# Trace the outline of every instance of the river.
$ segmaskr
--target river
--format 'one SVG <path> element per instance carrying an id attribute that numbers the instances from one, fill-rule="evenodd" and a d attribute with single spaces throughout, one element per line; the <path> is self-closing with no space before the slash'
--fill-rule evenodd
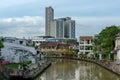
<path id="1" fill-rule="evenodd" d="M 77 60 L 63 59 L 51 59 L 52 63 L 52 65 L 46 70 L 44 70 L 46 71 L 35 79 L 36 80 L 120 80 L 120 76 L 118 76 L 111 72 L 96 64 L 84 61 Z"/>

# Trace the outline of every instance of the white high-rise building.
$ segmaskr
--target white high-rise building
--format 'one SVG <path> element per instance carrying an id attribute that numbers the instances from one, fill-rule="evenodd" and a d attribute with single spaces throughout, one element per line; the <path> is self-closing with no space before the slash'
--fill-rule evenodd
<path id="1" fill-rule="evenodd" d="M 75 21 L 73 19 L 72 21 L 70 17 L 66 17 L 66 19 L 64 27 L 64 38 L 75 38 Z"/>
<path id="2" fill-rule="evenodd" d="M 69 37 L 71 38 L 75 38 L 75 20 L 70 20 L 69 27 L 70 25 L 70 32 Z"/>
<path id="3" fill-rule="evenodd" d="M 55 30 L 54 35 L 55 33 L 55 38 L 64 38 L 64 21 L 57 19 L 55 21 L 54 19 L 55 26 Z"/>
<path id="4" fill-rule="evenodd" d="M 53 21 L 51 21 L 51 30 L 49 31 L 51 31 L 50 35 L 55 37 L 56 38 L 75 38 L 75 22 L 73 19 L 72 21 L 70 17 L 65 17 L 67 18 L 62 18 L 56 19 Z"/>
<path id="5" fill-rule="evenodd" d="M 45 25 L 46 25 L 45 29 L 46 28 L 45 34 L 47 35 L 45 36 L 52 36 L 56 38 L 75 38 L 75 20 L 71 20 L 71 18 L 70 17 L 62 18 L 54 19 L 54 11 L 52 7 L 46 7 L 46 17 L 45 15 L 46 19 L 45 21 L 46 21 Z"/>
<path id="6" fill-rule="evenodd" d="M 51 31 L 50 30 L 51 26 L 49 25 L 51 25 L 51 21 L 55 20 L 54 19 L 54 9 L 51 7 L 46 7 L 45 12 L 45 35 L 48 36 L 52 36 L 50 35 Z"/>

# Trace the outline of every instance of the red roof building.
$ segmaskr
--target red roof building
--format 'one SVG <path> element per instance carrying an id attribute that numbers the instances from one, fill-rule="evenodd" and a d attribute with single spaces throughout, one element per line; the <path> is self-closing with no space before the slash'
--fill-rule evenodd
<path id="1" fill-rule="evenodd" d="M 80 39 L 92 39 L 94 37 L 92 36 L 80 36 Z"/>
<path id="2" fill-rule="evenodd" d="M 82 54 L 87 54 L 85 55 L 90 56 L 90 54 L 94 53 L 93 52 L 92 48 L 93 44 L 92 46 L 93 41 L 92 43 L 93 39 L 92 41 L 93 37 L 94 36 L 80 36 L 79 39 L 80 39 L 79 42 L 79 53 Z"/>

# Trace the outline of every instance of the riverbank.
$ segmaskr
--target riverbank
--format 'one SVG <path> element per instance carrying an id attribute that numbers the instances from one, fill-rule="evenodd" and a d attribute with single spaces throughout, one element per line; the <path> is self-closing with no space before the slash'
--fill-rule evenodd
<path id="1" fill-rule="evenodd" d="M 102 60 L 97 60 L 88 58 L 76 57 L 50 57 L 53 58 L 64 58 L 62 59 L 66 58 L 69 59 L 80 60 L 94 63 L 112 72 L 119 76 L 120 76 L 120 64 L 116 64 L 116 63 L 112 61 Z"/>
<path id="2" fill-rule="evenodd" d="M 43 72 L 51 65 L 51 62 L 48 61 L 47 63 L 43 64 L 42 65 L 34 69 L 30 70 L 29 71 L 27 70 L 27 71 L 23 71 L 21 72 L 20 70 L 19 72 L 18 71 L 14 73 L 14 75 L 13 74 L 12 75 L 10 75 L 10 80 L 32 80 L 34 79 Z M 32 66 L 32 65 L 31 65 Z M 34 65 L 33 66 L 34 66 Z M 17 73 L 18 72 L 18 73 Z"/>
<path id="3" fill-rule="evenodd" d="M 47 69 L 51 64 L 51 62 L 47 60 L 43 60 L 45 61 L 38 61 L 37 63 L 29 65 L 30 66 L 25 69 L 27 70 L 21 69 L 6 69 L 1 72 L 0 73 L 0 80 L 3 78 L 3 80 L 5 79 L 6 80 L 34 80 L 34 78 L 35 78 Z"/>
<path id="4" fill-rule="evenodd" d="M 119 65 L 114 62 L 106 61 L 104 61 L 100 60 L 102 61 L 98 60 L 87 59 L 77 58 L 73 58 L 71 59 L 77 60 L 81 60 L 94 63 L 99 65 L 104 68 L 114 73 L 119 76 L 120 76 L 120 65 Z"/>

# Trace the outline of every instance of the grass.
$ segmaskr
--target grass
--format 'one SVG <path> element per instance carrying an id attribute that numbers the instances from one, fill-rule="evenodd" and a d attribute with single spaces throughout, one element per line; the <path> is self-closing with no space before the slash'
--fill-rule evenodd
<path id="1" fill-rule="evenodd" d="M 10 63 L 12 64 L 3 65 L 2 68 L 5 69 L 7 68 L 12 69 L 18 69 L 18 67 L 19 63 Z"/>
<path id="2" fill-rule="evenodd" d="M 32 61 L 26 61 L 22 63 L 12 63 L 4 65 L 2 65 L 2 69 L 7 69 L 5 68 L 10 69 L 18 69 L 18 65 L 25 66 L 32 63 L 30 62 Z"/>
<path id="3" fill-rule="evenodd" d="M 22 63 L 13 63 L 7 64 L 2 66 L 2 69 L 7 69 L 5 68 L 14 69 L 18 69 L 18 65 L 25 66 L 32 63 L 30 62 L 32 61 L 26 61 Z"/>
<path id="4" fill-rule="evenodd" d="M 0 78 L 0 80 L 6 80 L 8 79 L 2 78 Z"/>

